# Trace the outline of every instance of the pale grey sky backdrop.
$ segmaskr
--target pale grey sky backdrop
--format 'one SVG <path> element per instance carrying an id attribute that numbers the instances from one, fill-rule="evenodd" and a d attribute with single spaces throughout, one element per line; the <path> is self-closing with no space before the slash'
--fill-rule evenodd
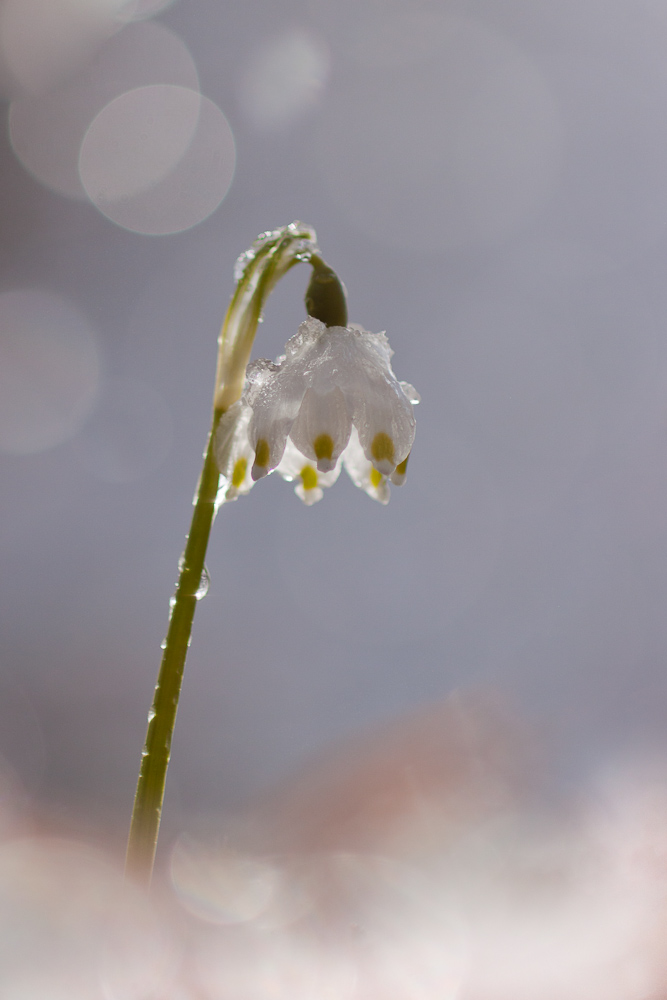
<path id="1" fill-rule="evenodd" d="M 6 0 L 0 11 L 0 50 L 10 126 L 0 144 L 0 468 L 2 575 L 0 586 L 0 752 L 36 799 L 122 826 L 130 809 L 147 711 L 209 418 L 217 334 L 232 287 L 233 260 L 260 231 L 300 219 L 316 226 L 324 255 L 348 285 L 351 319 L 390 336 L 396 373 L 423 395 L 408 482 L 383 509 L 342 479 L 308 510 L 276 476 L 218 514 L 207 562 L 213 583 L 198 609 L 175 740 L 165 816 L 171 830 L 201 812 L 234 807 L 289 773 L 331 742 L 461 687 L 492 685 L 545 734 L 560 781 L 577 782 L 610 761 L 664 747 L 667 726 L 667 0 L 233 0 L 105 5 L 129 23 L 115 36 L 95 5 Z M 306 268 L 291 273 L 270 300 L 254 353 L 275 357 L 301 320 Z"/>

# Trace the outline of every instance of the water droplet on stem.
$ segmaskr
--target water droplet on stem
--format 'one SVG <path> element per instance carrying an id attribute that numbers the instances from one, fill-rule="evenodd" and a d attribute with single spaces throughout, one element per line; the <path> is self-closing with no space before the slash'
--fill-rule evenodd
<path id="1" fill-rule="evenodd" d="M 206 566 L 204 566 L 200 580 L 199 586 L 194 596 L 198 601 L 205 597 L 208 592 L 210 584 L 210 577 Z"/>

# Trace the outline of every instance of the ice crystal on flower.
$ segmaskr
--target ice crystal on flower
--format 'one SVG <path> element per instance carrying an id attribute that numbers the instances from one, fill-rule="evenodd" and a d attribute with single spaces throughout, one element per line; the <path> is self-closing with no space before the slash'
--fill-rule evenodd
<path id="1" fill-rule="evenodd" d="M 374 334 L 358 326 L 328 327 L 310 316 L 286 345 L 285 352 L 275 363 L 263 358 L 248 365 L 242 399 L 223 416 L 216 443 L 219 468 L 225 479 L 224 500 L 230 500 L 251 489 L 252 483 L 276 469 L 283 478 L 296 482 L 295 491 L 309 505 L 322 498 L 322 488 L 333 485 L 343 464 L 355 484 L 384 505 L 389 499 L 389 478 L 396 486 L 404 482 L 407 461 L 415 434 L 413 406 L 420 398 L 412 386 L 397 380 L 391 367 L 392 350 L 384 333 Z"/>
<path id="2" fill-rule="evenodd" d="M 242 281 L 250 263 L 255 260 L 259 252 L 268 244 L 279 240 L 286 234 L 294 234 L 305 228 L 302 223 L 295 221 L 283 229 L 264 232 L 257 237 L 251 246 L 238 257 L 235 263 L 233 275 L 236 282 Z M 318 248 L 314 239 L 304 237 L 291 248 L 291 255 L 301 262 L 308 262 L 313 254 L 317 253 Z"/>

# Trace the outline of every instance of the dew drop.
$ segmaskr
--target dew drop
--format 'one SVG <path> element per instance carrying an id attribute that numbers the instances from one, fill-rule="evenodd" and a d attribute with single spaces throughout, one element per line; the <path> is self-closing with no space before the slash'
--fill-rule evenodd
<path id="1" fill-rule="evenodd" d="M 205 597 L 208 592 L 210 584 L 210 577 L 206 566 L 204 566 L 200 581 L 199 586 L 194 596 L 198 601 Z"/>
<path id="2" fill-rule="evenodd" d="M 252 250 L 248 250 L 240 255 L 235 263 L 234 272 L 234 280 L 238 283 L 244 276 L 247 268 L 256 255 Z"/>
<path id="3" fill-rule="evenodd" d="M 294 253 L 295 259 L 301 262 L 309 262 L 313 254 L 317 252 L 317 244 L 312 240 L 305 238 L 296 243 L 293 251 Z"/>

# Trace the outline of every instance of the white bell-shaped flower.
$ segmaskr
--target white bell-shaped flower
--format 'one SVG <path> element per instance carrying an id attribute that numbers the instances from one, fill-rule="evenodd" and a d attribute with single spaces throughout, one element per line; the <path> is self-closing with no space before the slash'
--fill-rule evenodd
<path id="1" fill-rule="evenodd" d="M 256 480 L 279 465 L 288 435 L 304 455 L 316 463 L 322 473 L 331 469 L 348 444 L 352 426 L 356 427 L 364 454 L 379 472 L 388 476 L 406 459 L 414 440 L 415 424 L 411 400 L 395 377 L 390 364 L 392 353 L 385 334 L 373 334 L 358 327 L 328 327 L 310 316 L 286 346 L 286 353 L 275 366 L 266 361 L 261 368 L 249 367 L 247 400 L 254 411 L 248 433 L 256 454 L 252 474 Z"/>
<path id="2" fill-rule="evenodd" d="M 224 499 L 232 499 L 249 489 L 252 483 L 277 468 L 284 479 L 297 480 L 296 493 L 309 505 L 322 498 L 322 488 L 333 484 L 343 463 L 353 481 L 381 504 L 389 502 L 389 478 L 396 486 L 404 482 L 407 461 L 415 434 L 413 407 L 420 397 L 409 383 L 398 382 L 390 365 L 392 353 L 385 335 L 371 333 L 359 327 L 329 327 L 310 316 L 287 343 L 285 354 L 274 363 L 263 358 L 248 366 L 242 399 L 223 417 L 216 442 L 219 467 L 226 480 Z"/>

